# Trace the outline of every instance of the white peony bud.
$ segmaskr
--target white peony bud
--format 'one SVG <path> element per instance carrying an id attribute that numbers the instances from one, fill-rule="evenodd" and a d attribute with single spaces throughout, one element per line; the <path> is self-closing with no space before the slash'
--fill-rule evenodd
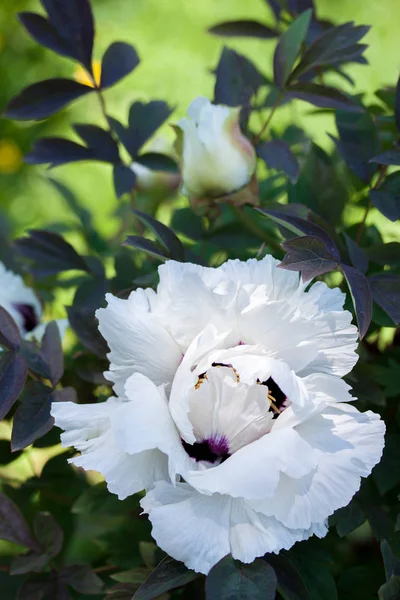
<path id="1" fill-rule="evenodd" d="M 256 156 L 253 146 L 240 130 L 239 121 L 240 107 L 235 108 L 219 105 L 212 105 L 210 101 L 203 97 L 199 97 L 190 104 L 188 111 L 188 118 L 184 118 L 179 121 L 178 128 L 183 132 L 182 149 L 182 193 L 193 199 L 204 198 L 217 198 L 226 196 L 246 186 L 252 180 L 256 167 Z"/>

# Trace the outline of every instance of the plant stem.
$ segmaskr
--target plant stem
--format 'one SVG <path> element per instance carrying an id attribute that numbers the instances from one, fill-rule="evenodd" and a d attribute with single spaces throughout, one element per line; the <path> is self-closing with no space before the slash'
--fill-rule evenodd
<path id="1" fill-rule="evenodd" d="M 370 199 L 369 200 L 363 218 L 360 224 L 355 238 L 355 241 L 358 245 L 365 227 L 366 222 L 369 212 L 372 207 L 372 203 Z M 380 165 L 380 171 L 379 176 L 375 184 L 371 190 L 378 190 L 381 185 L 386 175 L 388 169 L 388 165 Z"/>
<path id="2" fill-rule="evenodd" d="M 267 232 L 257 225 L 245 212 L 242 207 L 238 207 L 233 205 L 229 205 L 230 209 L 237 219 L 249 233 L 256 236 L 266 243 L 269 247 L 278 252 L 281 253 L 282 249 L 279 242 L 269 236 Z"/>
<path id="3" fill-rule="evenodd" d="M 260 140 L 262 136 L 267 130 L 269 126 L 273 116 L 275 112 L 283 98 L 284 93 L 280 92 L 265 122 L 255 139 L 254 144 L 257 144 Z"/>

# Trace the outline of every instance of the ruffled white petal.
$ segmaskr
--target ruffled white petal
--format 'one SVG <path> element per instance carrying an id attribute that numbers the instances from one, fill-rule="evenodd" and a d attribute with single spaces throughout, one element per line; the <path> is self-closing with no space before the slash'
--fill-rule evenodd
<path id="1" fill-rule="evenodd" d="M 181 359 L 181 352 L 178 346 L 165 327 L 164 323 L 152 310 L 152 300 L 155 294 L 150 290 L 144 290 L 140 289 L 131 293 L 128 299 L 121 299 L 107 293 L 108 307 L 97 310 L 96 315 L 99 321 L 99 329 L 109 346 L 110 371 L 105 374 L 107 379 L 114 383 L 114 388 L 117 394 L 123 396 L 125 383 L 133 373 L 138 372 L 148 377 L 157 385 L 170 385 Z"/>
<path id="2" fill-rule="evenodd" d="M 168 461 L 166 455 L 157 450 L 145 450 L 133 456 L 128 454 L 121 446 L 117 435 L 111 424 L 112 415 L 123 405 L 122 401 L 112 398 L 102 403 L 81 405 L 70 402 L 52 403 L 51 413 L 55 420 L 55 425 L 66 431 L 61 436 L 61 442 L 64 447 L 73 446 L 82 453 L 78 456 L 70 459 L 72 463 L 87 470 L 95 470 L 99 472 L 105 477 L 109 491 L 116 494 L 121 499 L 151 486 L 154 482 L 168 478 Z"/>
<path id="3" fill-rule="evenodd" d="M 294 430 L 288 428 L 277 430 L 272 429 L 270 433 L 240 449 L 219 465 L 209 469 L 189 472 L 184 479 L 200 492 L 204 494 L 226 494 L 235 498 L 260 499 L 272 496 L 278 485 L 281 473 L 296 479 L 303 477 L 316 469 L 318 462 L 317 454 L 307 442 Z"/>
<path id="4" fill-rule="evenodd" d="M 297 432 L 311 447 L 318 460 L 318 465 L 315 472 L 311 472 L 302 478 L 292 478 L 283 473 L 273 497 L 252 504 L 254 508 L 268 515 L 273 515 L 288 527 L 309 527 L 311 522 L 321 522 L 339 508 L 347 505 L 353 496 L 359 489 L 361 478 L 369 475 L 372 469 L 379 461 L 383 450 L 385 425 L 378 415 L 369 411 L 362 414 L 350 404 L 338 404 L 324 408 L 316 415 L 297 426 Z"/>
<path id="5" fill-rule="evenodd" d="M 255 558 L 269 552 L 277 553 L 282 549 L 289 549 L 295 542 L 306 539 L 315 533 L 321 537 L 328 531 L 323 523 L 304 530 L 291 530 L 282 526 L 276 519 L 257 514 L 245 501 L 218 494 L 207 496 L 201 495 L 186 484 L 179 484 L 175 487 L 169 484 L 159 482 L 141 501 L 142 508 L 148 513 L 153 528 L 151 533 L 159 546 L 176 559 L 184 562 L 188 568 L 207 574 L 212 567 L 224 556 L 231 553 L 234 558 L 246 563 L 252 562 Z"/>

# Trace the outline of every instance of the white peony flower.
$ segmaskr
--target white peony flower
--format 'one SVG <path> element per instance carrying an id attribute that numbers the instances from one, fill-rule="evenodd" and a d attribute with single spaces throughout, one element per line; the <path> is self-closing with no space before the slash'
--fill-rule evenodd
<path id="1" fill-rule="evenodd" d="M 40 341 L 44 334 L 47 323 L 41 322 L 42 314 L 42 307 L 37 297 L 32 289 L 26 286 L 21 276 L 7 270 L 4 264 L 0 262 L 0 306 L 4 308 L 12 317 L 17 325 L 23 337 L 27 339 L 35 339 Z M 61 337 L 64 335 L 68 322 L 65 318 L 57 321 Z"/>
<path id="2" fill-rule="evenodd" d="M 96 405 L 53 404 L 52 412 L 57 426 L 65 430 L 61 438 L 64 446 L 74 446 L 82 453 L 71 461 L 84 468 L 102 472 L 110 490 L 122 499 L 143 489 L 147 492 L 141 503 L 152 523 L 154 538 L 162 549 L 194 570 L 206 573 L 227 553 L 246 563 L 268 552 L 278 552 L 314 534 L 322 538 L 327 532 L 326 518 L 349 501 L 380 458 L 383 449 L 384 425 L 377 414 L 359 411 L 350 404 L 349 386 L 341 379 L 356 364 L 357 330 L 351 323 L 351 314 L 343 310 L 344 294 L 319 282 L 307 289 L 296 273 L 276 268 L 277 261 L 269 256 L 260 261 L 229 261 L 216 269 L 169 261 L 159 268 L 160 282 L 157 290 L 135 290 L 126 301 L 108 294 L 108 307 L 98 310 L 99 327 L 110 348 L 110 370 L 105 376 L 113 382 L 117 397 Z"/>
<path id="3" fill-rule="evenodd" d="M 182 193 L 192 198 L 215 197 L 225 196 L 247 185 L 253 177 L 256 167 L 256 156 L 253 146 L 240 130 L 239 121 L 240 108 L 235 108 L 219 105 L 212 105 L 209 100 L 203 97 L 198 97 L 190 106 L 188 110 L 188 118 L 181 119 L 178 123 L 178 128 L 183 132 L 182 163 Z"/>

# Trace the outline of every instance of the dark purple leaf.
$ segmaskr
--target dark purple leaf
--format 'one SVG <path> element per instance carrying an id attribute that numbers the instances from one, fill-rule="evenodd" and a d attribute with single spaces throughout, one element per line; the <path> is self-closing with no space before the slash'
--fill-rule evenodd
<path id="1" fill-rule="evenodd" d="M 114 42 L 109 46 L 104 55 L 102 60 L 100 88 L 105 89 L 112 86 L 133 71 L 138 65 L 140 61 L 135 49 L 130 44 L 123 42 Z"/>
<path id="2" fill-rule="evenodd" d="M 23 389 L 27 375 L 27 364 L 23 357 L 13 352 L 6 352 L 2 351 L 0 354 L 0 421 L 5 417 L 18 398 Z"/>
<path id="3" fill-rule="evenodd" d="M 400 242 L 390 242 L 388 243 L 381 243 L 375 244 L 364 249 L 370 261 L 382 265 L 386 265 L 394 267 L 400 267 Z"/>
<path id="4" fill-rule="evenodd" d="M 77 133 L 90 149 L 92 149 L 97 160 L 101 160 L 112 163 L 119 163 L 120 161 L 118 145 L 109 132 L 95 125 L 87 124 L 75 124 L 74 128 Z"/>
<path id="5" fill-rule="evenodd" d="M 185 258 L 185 253 L 184 248 L 181 242 L 174 232 L 168 227 L 151 216 L 139 211 L 133 210 L 134 213 L 140 221 L 150 228 L 156 237 L 169 253 L 169 257 L 175 260 L 183 262 Z"/>
<path id="6" fill-rule="evenodd" d="M 29 369 L 35 373 L 39 375 L 45 379 L 51 379 L 51 373 L 50 368 L 45 358 L 42 353 L 41 348 L 37 342 L 35 341 L 24 340 L 22 343 L 21 351 L 20 351 L 26 362 Z"/>
<path id="7" fill-rule="evenodd" d="M 46 554 L 39 552 L 34 551 L 14 557 L 10 567 L 10 575 L 18 575 L 25 574 L 33 572 L 42 572 L 47 567 L 50 559 Z"/>
<path id="8" fill-rule="evenodd" d="M 400 322 L 400 275 L 385 272 L 380 274 L 374 275 L 369 278 L 370 285 L 374 301 L 386 312 L 397 326 Z"/>
<path id="9" fill-rule="evenodd" d="M 170 557 L 166 557 L 159 563 L 149 576 L 146 581 L 142 584 L 134 595 L 132 600 L 152 600 L 166 593 L 170 590 L 186 585 L 200 576 L 200 574 L 190 570 L 182 563 Z"/>
<path id="10" fill-rule="evenodd" d="M 63 545 L 64 537 L 62 530 L 52 515 L 48 512 L 39 512 L 35 517 L 33 527 L 36 538 L 40 544 L 41 547 L 46 554 L 51 557 L 57 556 L 61 551 Z"/>
<path id="11" fill-rule="evenodd" d="M 89 565 L 85 564 L 73 564 L 63 568 L 60 573 L 60 580 L 71 587 L 80 594 L 93 595 L 101 594 L 104 590 L 104 585 L 102 581 L 93 571 Z"/>
<path id="12" fill-rule="evenodd" d="M 54 421 L 50 414 L 51 402 L 53 401 L 51 388 L 37 381 L 30 381 L 27 385 L 22 396 L 22 400 L 15 414 L 11 439 L 11 445 L 12 451 L 20 450 L 30 445 L 37 439 L 43 436 L 52 428 Z"/>
<path id="13" fill-rule="evenodd" d="M 216 104 L 224 104 L 230 106 L 242 106 L 241 125 L 245 126 L 250 110 L 250 101 L 252 96 L 256 94 L 261 86 L 266 83 L 265 77 L 261 74 L 249 59 L 231 49 L 224 47 L 216 69 L 216 78 L 214 92 L 214 100 Z"/>
<path id="14" fill-rule="evenodd" d="M 136 157 L 136 162 L 152 170 L 173 172 L 176 173 L 178 169 L 176 162 L 173 159 L 166 155 L 154 152 L 149 152 L 140 155 Z"/>
<path id="15" fill-rule="evenodd" d="M 136 176 L 132 169 L 127 166 L 123 165 L 115 165 L 113 169 L 113 179 L 115 191 L 117 198 L 119 198 L 125 194 L 129 194 L 135 186 L 136 180 Z"/>
<path id="16" fill-rule="evenodd" d="M 89 271 L 89 267 L 81 256 L 76 252 L 72 246 L 59 235 L 49 231 L 36 229 L 38 230 L 30 230 L 30 237 L 19 238 L 14 242 L 17 249 L 24 257 L 37 263 L 41 268 L 46 267 L 49 273 L 57 273 L 69 270 L 78 270 Z"/>
<path id="17" fill-rule="evenodd" d="M 305 52 L 299 64 L 293 72 L 291 79 L 296 79 L 302 74 L 318 66 L 325 66 L 350 61 L 354 54 L 356 57 L 366 49 L 366 45 L 357 45 L 357 42 L 365 36 L 371 27 L 365 26 L 354 26 L 353 21 L 342 25 L 329 28 L 318 37 L 314 41 Z"/>
<path id="18" fill-rule="evenodd" d="M 74 162 L 89 160 L 98 160 L 91 149 L 85 147 L 71 140 L 55 137 L 47 137 L 35 141 L 32 149 L 25 157 L 25 161 L 29 164 L 49 164 L 51 168 Z"/>
<path id="19" fill-rule="evenodd" d="M 399 77 L 396 88 L 395 103 L 395 118 L 397 127 L 400 133 L 400 77 Z"/>
<path id="20" fill-rule="evenodd" d="M 10 315 L 4 308 L 0 306 L 0 345 L 10 350 L 18 350 L 20 346 L 21 342 L 21 336 L 18 327 L 13 319 Z"/>
<path id="21" fill-rule="evenodd" d="M 266 142 L 262 142 L 256 146 L 257 155 L 268 165 L 266 166 L 283 171 L 293 183 L 297 181 L 300 172 L 300 168 L 297 160 L 293 153 L 292 153 L 288 144 L 282 140 L 273 140 Z"/>
<path id="22" fill-rule="evenodd" d="M 139 236 L 129 235 L 124 242 L 123 245 L 135 248 L 135 249 L 140 250 L 153 257 L 163 261 L 167 260 L 169 257 L 167 253 L 157 244 L 149 239 L 145 238 Z"/>
<path id="23" fill-rule="evenodd" d="M 300 271 L 304 282 L 306 282 L 318 276 L 333 270 L 338 266 L 338 262 L 334 258 L 327 250 L 324 244 L 320 238 L 311 236 L 301 236 L 282 243 L 282 246 L 287 253 L 278 267 L 294 271 Z"/>
<path id="24" fill-rule="evenodd" d="M 257 21 L 251 20 L 240 20 L 236 21 L 223 22 L 212 27 L 207 31 L 213 34 L 226 37 L 253 37 L 263 39 L 270 39 L 275 37 L 278 35 L 278 31 L 267 26 Z"/>
<path id="25" fill-rule="evenodd" d="M 273 568 L 265 561 L 261 559 L 257 559 L 250 564 L 243 564 L 235 560 L 229 555 L 218 562 L 211 570 L 207 577 L 205 587 L 207 600 L 231 600 L 238 598 L 246 598 L 253 600 L 274 600 L 276 596 L 277 578 Z"/>
<path id="26" fill-rule="evenodd" d="M 289 98 L 296 98 L 310 103 L 320 108 L 335 109 L 343 110 L 354 113 L 358 113 L 363 111 L 362 107 L 357 104 L 352 97 L 334 88 L 313 83 L 296 83 L 291 85 L 288 91 Z"/>
<path id="27" fill-rule="evenodd" d="M 106 342 L 98 330 L 98 322 L 94 314 L 93 309 L 85 307 L 75 306 L 66 307 L 70 325 L 76 334 L 82 345 L 99 357 L 104 358 L 108 351 L 108 348 Z"/>
<path id="28" fill-rule="evenodd" d="M 57 322 L 53 321 L 47 325 L 41 344 L 41 353 L 49 368 L 50 377 L 49 378 L 54 388 L 60 380 L 64 372 L 64 359 L 60 334 Z"/>
<path id="29" fill-rule="evenodd" d="M 360 339 L 364 337 L 368 330 L 371 321 L 372 313 L 372 299 L 370 287 L 367 279 L 363 273 L 350 266 L 342 264 L 341 269 L 346 279 L 352 298 L 356 314 L 359 331 Z"/>
<path id="30" fill-rule="evenodd" d="M 272 219 L 279 224 L 299 236 L 303 235 L 316 237 L 322 240 L 328 252 L 331 254 L 335 261 L 340 262 L 340 254 L 335 243 L 331 237 L 326 231 L 316 224 L 306 220 L 287 212 L 258 208 L 256 210 Z"/>
<path id="31" fill-rule="evenodd" d="M 313 11 L 309 9 L 302 13 L 297 18 L 280 37 L 275 50 L 273 62 L 274 74 L 274 83 L 283 90 L 292 70 L 295 62 L 299 54 L 306 37 Z"/>
<path id="32" fill-rule="evenodd" d="M 92 57 L 94 37 L 94 24 L 93 17 L 89 0 L 41 0 L 42 3 L 48 14 L 50 22 L 59 34 L 68 45 L 71 50 L 73 56 L 92 74 Z"/>
<path id="33" fill-rule="evenodd" d="M 370 190 L 369 195 L 370 199 L 375 207 L 387 218 L 394 222 L 400 218 L 400 173 L 398 171 L 387 176 L 383 182 L 377 190 L 374 189 Z"/>
<path id="34" fill-rule="evenodd" d="M 376 126 L 371 116 L 365 111 L 355 115 L 351 113 L 342 111 L 336 112 L 336 124 L 339 134 L 339 141 L 333 138 L 342 157 L 353 173 L 366 183 L 369 183 L 377 170 L 377 166 L 369 162 L 372 156 L 379 152 L 380 145 Z"/>
<path id="35" fill-rule="evenodd" d="M 288 10 L 292 15 L 296 15 L 301 13 L 309 9 L 315 12 L 314 0 L 287 0 L 287 6 Z"/>
<path id="36" fill-rule="evenodd" d="M 0 492 L 0 539 L 15 543 L 33 550 L 39 550 L 40 548 L 38 544 L 32 535 L 29 527 L 19 509 L 12 500 Z"/>
<path id="37" fill-rule="evenodd" d="M 18 18 L 27 30 L 30 35 L 41 45 L 52 50 L 63 57 L 75 58 L 74 53 L 64 39 L 59 35 L 55 29 L 46 18 L 38 14 L 29 12 L 18 13 Z"/>
<path id="38" fill-rule="evenodd" d="M 400 166 L 400 150 L 389 150 L 378 155 L 370 159 L 370 162 L 373 162 L 384 165 L 389 165 Z"/>
<path id="39" fill-rule="evenodd" d="M 368 257 L 366 254 L 350 236 L 345 233 L 344 235 L 346 243 L 347 248 L 351 262 L 354 267 L 363 273 L 367 271 L 369 263 Z"/>
<path id="40" fill-rule="evenodd" d="M 280 0 L 264 0 L 264 2 L 268 5 L 272 12 L 274 16 L 276 21 L 279 21 L 281 10 L 282 12 L 282 7 L 280 3 Z"/>
<path id="41" fill-rule="evenodd" d="M 7 118 L 19 120 L 40 120 L 49 117 L 74 100 L 93 91 L 93 88 L 69 79 L 56 78 L 46 80 L 30 85 L 8 103 L 4 113 Z"/>

